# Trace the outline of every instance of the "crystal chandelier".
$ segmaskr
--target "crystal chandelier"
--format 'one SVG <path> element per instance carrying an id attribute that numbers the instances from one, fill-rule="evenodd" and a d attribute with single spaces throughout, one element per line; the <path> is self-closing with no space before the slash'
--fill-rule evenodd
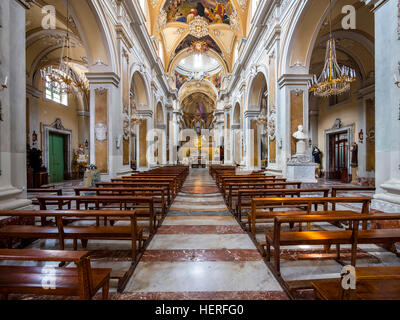
<path id="1" fill-rule="evenodd" d="M 70 48 L 69 25 L 69 1 L 67 0 L 67 14 L 66 18 L 67 34 L 63 41 L 63 44 L 60 61 L 59 65 L 55 67 L 49 66 L 46 68 L 42 68 L 40 71 L 41 76 L 44 81 L 50 81 L 52 87 L 56 87 L 63 93 L 71 94 L 75 94 L 75 93 L 88 95 L 89 91 L 89 84 L 87 79 L 84 74 L 78 75 L 74 72 L 69 64 L 72 60 L 70 57 Z M 64 57 L 64 49 L 66 52 L 66 57 Z"/>
<path id="2" fill-rule="evenodd" d="M 330 38 L 327 42 L 325 61 L 325 64 L 322 72 L 318 79 L 315 74 L 309 82 L 309 91 L 314 93 L 314 95 L 321 97 L 327 97 L 342 94 L 350 90 L 350 84 L 356 80 L 356 71 L 350 67 L 344 66 L 340 67 L 337 61 L 335 40 L 332 34 L 332 28 L 331 15 L 329 20 L 330 26 Z"/>

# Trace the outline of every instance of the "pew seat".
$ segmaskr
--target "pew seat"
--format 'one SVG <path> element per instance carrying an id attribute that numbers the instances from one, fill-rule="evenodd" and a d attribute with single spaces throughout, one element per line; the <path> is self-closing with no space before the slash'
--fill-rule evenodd
<path id="1" fill-rule="evenodd" d="M 10 294 L 23 294 L 46 295 L 69 296 L 78 296 L 82 299 L 91 299 L 102 287 L 102 298 L 108 300 L 109 284 L 111 269 L 107 268 L 91 268 L 87 250 L 78 252 L 72 251 L 15 249 L 0 249 L 0 260 L 37 261 L 51 261 L 75 263 L 77 267 L 73 268 L 57 267 L 51 267 L 52 273 L 44 272 L 43 267 L 25 266 L 0 266 L 0 295 L 1 299 L 6 300 Z M 50 287 L 45 287 L 47 283 Z"/>

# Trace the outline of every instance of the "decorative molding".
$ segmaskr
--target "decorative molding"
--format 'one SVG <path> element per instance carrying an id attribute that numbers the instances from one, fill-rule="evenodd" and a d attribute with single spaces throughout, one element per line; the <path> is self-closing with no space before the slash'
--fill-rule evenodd
<path id="1" fill-rule="evenodd" d="M 85 74 L 91 85 L 96 84 L 111 84 L 115 86 L 116 87 L 118 87 L 120 82 L 120 77 L 116 74 L 112 72 L 89 72 Z"/>
<path id="2" fill-rule="evenodd" d="M 65 130 L 64 126 L 62 124 L 62 120 L 60 118 L 56 118 L 56 119 L 53 123 L 49 125 L 49 127 L 59 130 Z"/>
<path id="3" fill-rule="evenodd" d="M 95 93 L 101 95 L 103 95 L 107 90 L 107 89 L 103 87 L 99 87 L 99 88 L 94 89 Z"/>
<path id="4" fill-rule="evenodd" d="M 189 34 L 192 35 L 197 38 L 201 38 L 208 35 L 209 33 L 209 26 L 207 22 L 204 18 L 200 16 L 196 16 L 189 24 Z"/>
<path id="5" fill-rule="evenodd" d="M 108 130 L 107 125 L 102 122 L 98 122 L 95 126 L 94 130 L 95 132 L 95 137 L 97 141 L 102 142 L 106 140 L 107 140 L 107 132 Z"/>

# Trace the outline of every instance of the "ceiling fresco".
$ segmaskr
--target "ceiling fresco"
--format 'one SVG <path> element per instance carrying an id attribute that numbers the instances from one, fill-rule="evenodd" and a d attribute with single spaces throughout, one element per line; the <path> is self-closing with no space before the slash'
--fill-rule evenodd
<path id="1" fill-rule="evenodd" d="M 167 22 L 177 22 L 190 23 L 197 16 L 203 17 L 209 24 L 218 23 L 230 24 L 230 16 L 233 11 L 233 6 L 230 0 L 219 0 L 215 1 L 209 0 L 167 0 L 163 7 L 167 14 Z"/>
<path id="2" fill-rule="evenodd" d="M 222 51 L 221 50 L 214 40 L 208 35 L 204 37 L 200 38 L 197 38 L 191 35 L 188 35 L 177 47 L 175 50 L 175 55 L 179 53 L 181 51 L 187 48 L 191 48 L 196 42 L 204 42 L 204 45 L 205 49 L 203 50 L 207 50 L 211 49 L 218 53 L 218 54 L 222 55 Z"/>

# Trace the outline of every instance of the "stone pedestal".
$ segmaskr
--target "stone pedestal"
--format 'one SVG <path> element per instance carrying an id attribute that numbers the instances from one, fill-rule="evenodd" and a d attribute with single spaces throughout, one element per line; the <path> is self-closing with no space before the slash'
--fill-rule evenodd
<path id="1" fill-rule="evenodd" d="M 316 163 L 311 162 L 311 157 L 304 155 L 295 155 L 287 164 L 287 181 L 299 181 L 305 183 L 317 183 L 315 176 L 315 171 Z"/>
<path id="2" fill-rule="evenodd" d="M 352 179 L 351 184 L 356 185 L 357 183 L 357 167 L 352 167 Z"/>

